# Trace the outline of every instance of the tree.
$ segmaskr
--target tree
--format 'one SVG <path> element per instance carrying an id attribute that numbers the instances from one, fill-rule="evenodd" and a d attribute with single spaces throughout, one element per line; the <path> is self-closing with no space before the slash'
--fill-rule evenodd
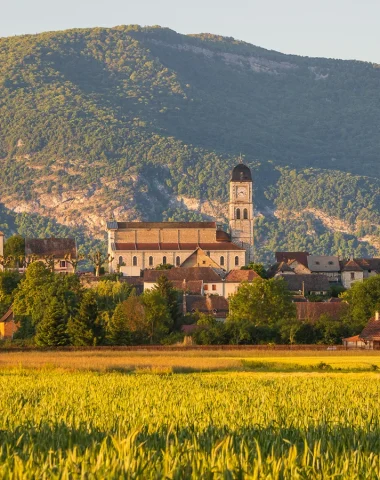
<path id="1" fill-rule="evenodd" d="M 173 325 L 177 325 L 180 314 L 179 315 L 178 296 L 178 292 L 173 288 L 173 284 L 169 281 L 165 275 L 161 275 L 158 280 L 156 285 L 154 286 L 152 290 L 158 292 L 163 299 L 165 299 L 167 306 L 169 310 Z"/>
<path id="2" fill-rule="evenodd" d="M 175 265 L 169 264 L 160 264 L 156 266 L 155 270 L 169 270 L 175 267 L 173 266 Z"/>
<path id="3" fill-rule="evenodd" d="M 173 326 L 173 321 L 171 317 L 170 310 L 166 300 L 160 293 L 158 290 L 152 290 L 146 291 L 142 296 L 142 303 L 144 307 L 145 317 L 145 322 L 146 334 L 151 344 L 160 342 L 166 334 L 168 334 Z"/>
<path id="4" fill-rule="evenodd" d="M 107 341 L 112 345 L 130 345 L 132 341 L 131 333 L 128 327 L 128 318 L 125 313 L 125 307 L 123 304 L 119 304 L 116 308 L 108 326 Z"/>
<path id="5" fill-rule="evenodd" d="M 241 267 L 241 270 L 252 270 L 256 272 L 261 278 L 267 278 L 267 273 L 262 263 L 251 263 L 246 266 Z"/>
<path id="6" fill-rule="evenodd" d="M 85 259 L 85 256 L 80 254 L 75 258 L 73 258 L 71 253 L 65 255 L 65 261 L 73 267 L 74 273 L 77 271 L 79 264 L 79 263 Z"/>
<path id="7" fill-rule="evenodd" d="M 104 255 L 102 253 L 99 249 L 98 251 L 88 254 L 88 258 L 93 265 L 95 270 L 95 276 L 98 277 L 100 276 L 101 269 L 104 264 L 108 263 L 108 264 L 112 262 L 114 258 L 110 254 Z"/>
<path id="8" fill-rule="evenodd" d="M 247 321 L 257 327 L 261 326 L 278 327 L 281 322 L 291 320 L 296 317 L 296 310 L 290 294 L 283 279 L 274 278 L 269 280 L 258 278 L 249 283 L 247 282 L 242 283 L 235 295 L 231 297 L 230 304 L 230 314 L 227 321 Z"/>
<path id="9" fill-rule="evenodd" d="M 9 237 L 5 243 L 4 248 L 4 255 L 7 259 L 7 257 L 12 257 L 13 259 L 17 259 L 21 258 L 25 256 L 25 239 L 20 235 L 14 235 L 10 237 Z"/>
<path id="10" fill-rule="evenodd" d="M 358 333 L 364 326 L 371 317 L 373 317 L 376 311 L 380 310 L 380 274 L 366 279 L 362 282 L 355 282 L 350 289 L 343 293 L 341 296 L 344 301 L 348 302 L 349 306 L 348 315 L 348 321 L 357 326 Z"/>
<path id="11" fill-rule="evenodd" d="M 98 308 L 95 293 L 90 290 L 83 295 L 80 305 L 78 313 L 69 319 L 68 324 L 68 332 L 71 343 L 75 346 L 88 346 L 100 344 L 104 336 L 103 333 L 103 328 L 98 318 Z"/>
<path id="12" fill-rule="evenodd" d="M 65 319 L 62 307 L 56 298 L 53 298 L 46 310 L 43 317 L 42 321 L 39 323 L 35 340 L 37 345 L 42 346 L 62 346 L 67 345 L 69 340 L 67 332 L 67 323 Z"/>

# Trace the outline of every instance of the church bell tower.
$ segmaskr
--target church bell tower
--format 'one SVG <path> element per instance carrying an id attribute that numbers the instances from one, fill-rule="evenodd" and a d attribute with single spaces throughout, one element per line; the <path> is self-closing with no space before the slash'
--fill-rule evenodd
<path id="1" fill-rule="evenodd" d="M 254 221 L 253 214 L 253 184 L 250 168 L 242 163 L 233 168 L 230 184 L 229 223 L 232 242 L 241 247 L 245 248 L 246 252 L 246 264 L 250 263 L 254 261 L 254 248 L 253 225 Z"/>

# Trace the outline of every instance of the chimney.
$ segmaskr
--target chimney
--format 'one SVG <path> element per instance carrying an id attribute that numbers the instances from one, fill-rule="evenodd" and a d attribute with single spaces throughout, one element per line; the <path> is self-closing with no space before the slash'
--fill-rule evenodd
<path id="1" fill-rule="evenodd" d="M 376 311 L 375 314 L 375 321 L 379 321 L 380 320 L 379 311 Z"/>

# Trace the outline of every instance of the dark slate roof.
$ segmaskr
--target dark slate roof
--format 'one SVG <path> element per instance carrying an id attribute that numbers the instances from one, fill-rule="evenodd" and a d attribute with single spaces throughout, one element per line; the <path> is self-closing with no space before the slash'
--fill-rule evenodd
<path id="1" fill-rule="evenodd" d="M 72 258 L 76 258 L 77 252 L 75 239 L 69 238 L 51 238 L 37 239 L 25 238 L 25 255 L 48 256 L 53 255 L 58 258 L 63 258 L 67 255 L 70 254 Z"/>
<path id="2" fill-rule="evenodd" d="M 333 256 L 319 255 L 318 256 L 312 255 L 307 256 L 308 268 L 313 272 L 340 272 L 340 267 L 339 260 L 337 256 Z"/>
<path id="3" fill-rule="evenodd" d="M 116 251 L 128 251 L 132 250 L 145 251 L 185 251 L 194 252 L 198 247 L 206 251 L 210 250 L 227 251 L 241 251 L 245 249 L 238 246 L 231 242 L 222 242 L 218 241 L 213 243 L 202 243 L 198 244 L 194 243 L 138 243 L 130 243 L 116 242 L 115 245 Z"/>
<path id="4" fill-rule="evenodd" d="M 185 280 L 188 282 L 198 280 L 202 280 L 206 283 L 217 283 L 222 281 L 221 277 L 210 267 L 178 267 L 168 270 L 144 270 L 144 282 L 156 283 L 158 281 L 159 277 L 163 275 L 171 281 L 181 281 Z"/>
<path id="5" fill-rule="evenodd" d="M 251 270 L 231 270 L 227 275 L 225 278 L 225 281 L 230 283 L 234 283 L 248 281 L 252 281 L 256 278 L 260 278 L 260 277 L 255 271 Z"/>
<path id="6" fill-rule="evenodd" d="M 185 228 L 200 229 L 216 229 L 216 222 L 114 222 L 109 222 L 112 228 L 107 227 L 114 230 L 117 223 L 117 229 L 181 229 Z"/>
<path id="7" fill-rule="evenodd" d="M 275 253 L 276 261 L 279 262 L 283 262 L 288 263 L 293 260 L 295 260 L 301 264 L 308 268 L 308 265 L 307 258 L 310 254 L 307 252 L 277 252 Z"/>
<path id="8" fill-rule="evenodd" d="M 305 290 L 305 293 L 309 292 L 324 291 L 329 291 L 330 287 L 329 279 L 325 275 L 315 274 L 303 274 L 299 275 L 297 274 L 293 275 L 287 274 L 280 274 L 277 278 L 283 278 L 285 281 L 290 291 L 300 291 Z"/>
<path id="9" fill-rule="evenodd" d="M 366 340 L 372 340 L 374 336 L 375 337 L 380 337 L 380 320 L 376 320 L 374 317 L 370 319 L 368 323 L 363 330 L 360 335 L 360 338 L 362 338 Z"/>
<path id="10" fill-rule="evenodd" d="M 214 314 L 212 315 L 223 317 L 227 316 L 229 309 L 228 301 L 224 297 L 220 296 L 210 296 L 188 295 L 186 298 L 186 306 L 188 314 L 197 311 L 201 313 Z"/>
<path id="11" fill-rule="evenodd" d="M 271 266 L 268 270 L 267 274 L 269 278 L 273 277 L 277 274 L 283 273 L 285 272 L 294 273 L 293 269 L 286 263 L 286 262 L 282 261 L 281 262 L 277 262 Z"/>
<path id="12" fill-rule="evenodd" d="M 248 166 L 242 163 L 241 163 L 234 167 L 232 171 L 231 177 L 231 181 L 238 182 L 252 182 L 252 178 L 251 171 Z"/>
<path id="13" fill-rule="evenodd" d="M 319 302 L 301 302 L 296 304 L 297 316 L 298 320 L 302 321 L 307 320 L 314 322 L 318 320 L 322 315 L 327 315 L 335 320 L 339 320 L 342 316 L 347 310 L 348 304 L 343 302 L 341 303 Z"/>

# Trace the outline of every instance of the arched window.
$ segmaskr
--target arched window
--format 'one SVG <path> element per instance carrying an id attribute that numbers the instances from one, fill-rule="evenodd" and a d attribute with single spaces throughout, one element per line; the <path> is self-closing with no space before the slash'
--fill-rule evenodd
<path id="1" fill-rule="evenodd" d="M 119 256 L 119 262 L 118 263 L 120 267 L 123 263 L 123 257 L 121 256 Z"/>
<path id="2" fill-rule="evenodd" d="M 236 219 L 240 219 L 241 218 L 240 215 L 240 208 L 237 208 L 236 211 Z"/>
<path id="3" fill-rule="evenodd" d="M 137 266 L 138 262 L 136 255 L 135 257 L 134 255 L 133 260 L 132 262 L 133 266 Z"/>
<path id="4" fill-rule="evenodd" d="M 150 256 L 149 259 L 149 266 L 153 266 L 153 256 Z"/>
<path id="5" fill-rule="evenodd" d="M 225 262 L 224 256 L 221 256 L 220 259 L 220 266 L 224 266 Z"/>
<path id="6" fill-rule="evenodd" d="M 181 260 L 179 256 L 177 256 L 176 259 L 176 266 L 179 267 L 181 263 Z"/>
<path id="7" fill-rule="evenodd" d="M 165 255 L 163 258 L 162 264 L 165 265 L 167 264 L 167 258 Z"/>
<path id="8" fill-rule="evenodd" d="M 248 219 L 248 210 L 246 209 L 244 209 L 244 219 Z"/>
<path id="9" fill-rule="evenodd" d="M 235 256 L 235 266 L 239 266 L 239 257 L 237 256 Z"/>

